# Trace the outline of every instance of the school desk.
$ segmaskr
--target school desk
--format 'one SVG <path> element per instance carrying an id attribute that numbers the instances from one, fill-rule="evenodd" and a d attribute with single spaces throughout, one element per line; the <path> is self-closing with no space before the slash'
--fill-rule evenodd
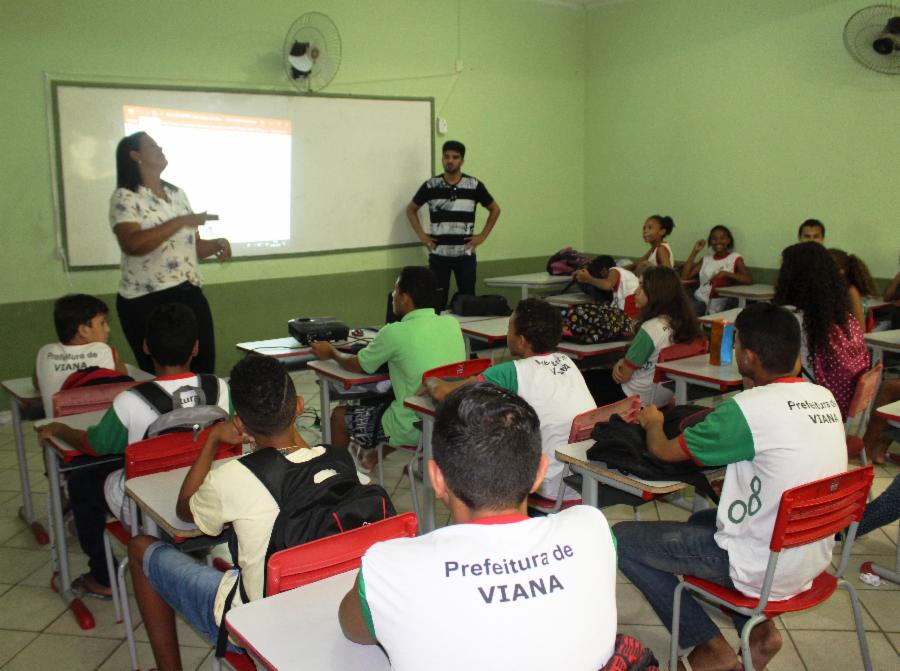
<path id="1" fill-rule="evenodd" d="M 699 317 L 699 321 L 708 327 L 714 321 L 726 321 L 732 323 L 734 323 L 740 313 L 743 309 L 742 307 L 738 307 L 723 311 L 709 314 Z"/>
<path id="2" fill-rule="evenodd" d="M 495 317 L 483 320 L 461 323 L 461 328 L 465 342 L 466 354 L 468 359 L 471 354 L 471 341 L 475 340 L 486 343 L 491 346 L 506 342 L 506 339 L 510 317 Z"/>
<path id="3" fill-rule="evenodd" d="M 577 305 L 595 303 L 596 301 L 590 296 L 582 292 L 574 292 L 570 293 L 560 294 L 546 296 L 545 300 L 552 305 L 563 307 L 567 307 Z"/>
<path id="4" fill-rule="evenodd" d="M 747 301 L 770 301 L 775 294 L 773 285 L 763 284 L 751 284 L 749 285 L 735 285 L 717 288 L 717 293 L 723 297 L 734 297 L 738 299 L 738 306 L 741 308 L 746 307 Z"/>
<path id="5" fill-rule="evenodd" d="M 331 391 L 331 381 L 335 382 L 346 391 L 364 384 L 373 384 L 389 380 L 387 373 L 357 373 L 349 371 L 343 368 L 334 360 L 313 360 L 307 364 L 310 369 L 314 371 L 319 379 L 320 405 L 320 423 L 322 431 L 322 442 L 330 445 L 331 437 L 330 417 Z"/>
<path id="6" fill-rule="evenodd" d="M 114 460 L 121 459 L 123 455 L 114 455 L 110 457 L 88 457 L 59 438 L 52 438 L 44 443 L 44 447 L 49 485 L 48 526 L 53 574 L 51 581 L 51 587 L 58 592 L 82 629 L 91 629 L 96 625 L 92 613 L 74 593 L 71 587 L 72 578 L 69 571 L 66 533 L 61 495 L 62 476 L 66 473 L 83 468 L 88 468 Z M 99 410 L 92 412 L 70 415 L 58 420 L 46 419 L 35 422 L 35 426 L 39 427 L 54 421 L 63 421 L 72 428 L 83 430 L 98 423 L 106 410 Z"/>
<path id="7" fill-rule="evenodd" d="M 232 638 L 250 654 L 260 667 L 272 671 L 388 671 L 391 663 L 378 645 L 359 645 L 351 642 L 343 636 L 338 620 L 338 608 L 343 597 L 354 585 L 359 571 L 352 570 L 232 609 L 225 615 L 225 622 Z"/>
<path id="8" fill-rule="evenodd" d="M 423 455 L 422 466 L 423 490 L 423 505 L 419 519 L 419 534 L 431 532 L 435 527 L 434 512 L 434 492 L 427 465 L 428 461 L 432 458 L 432 438 L 434 422 L 435 404 L 432 398 L 426 395 L 416 395 L 404 399 L 404 406 L 411 409 L 418 415 L 422 422 L 421 442 Z"/>
<path id="9" fill-rule="evenodd" d="M 709 363 L 709 353 L 656 364 L 656 369 L 664 373 L 667 377 L 675 382 L 675 395 L 676 403 L 680 405 L 687 403 L 687 385 L 693 385 L 710 388 L 723 392 L 741 386 L 742 378 L 733 359 L 730 365 L 713 365 Z"/>
<path id="10" fill-rule="evenodd" d="M 625 351 L 632 342 L 625 340 L 591 344 L 579 344 L 563 340 L 555 347 L 556 351 L 567 354 L 570 357 L 580 362 L 592 357 L 621 352 Z"/>
<path id="11" fill-rule="evenodd" d="M 315 356 L 310 347 L 301 344 L 291 336 L 239 343 L 235 346 L 238 350 L 247 353 L 255 353 L 276 358 L 287 366 L 292 367 L 314 360 Z M 348 342 L 369 342 L 377 332 L 366 328 L 361 337 L 351 337 L 346 341 L 334 342 L 335 346 L 340 346 Z"/>
<path id="12" fill-rule="evenodd" d="M 530 290 L 539 289 L 562 289 L 573 280 L 570 276 L 553 276 L 546 272 L 538 272 L 507 276 L 489 278 L 484 280 L 485 285 L 491 287 L 519 287 L 521 292 L 521 299 L 528 298 Z"/>
<path id="13" fill-rule="evenodd" d="M 872 351 L 872 365 L 875 365 L 883 359 L 883 353 L 886 351 L 895 353 L 900 352 L 900 329 L 893 329 L 895 330 L 879 331 L 865 334 L 865 338 L 867 345 Z"/>

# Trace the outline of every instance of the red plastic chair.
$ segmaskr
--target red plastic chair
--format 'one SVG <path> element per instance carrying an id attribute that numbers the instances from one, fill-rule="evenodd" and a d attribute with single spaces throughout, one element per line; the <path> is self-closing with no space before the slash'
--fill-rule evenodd
<path id="1" fill-rule="evenodd" d="M 58 392 L 53 397 L 53 414 L 55 418 L 62 417 L 68 415 L 84 413 L 108 408 L 118 394 L 140 383 L 139 381 L 127 381 L 118 383 L 100 384 L 70 389 Z"/>
<path id="2" fill-rule="evenodd" d="M 359 568 L 362 556 L 375 543 L 396 538 L 413 537 L 417 532 L 417 519 L 415 513 L 407 512 L 390 518 L 274 553 L 267 562 L 265 593 L 267 597 L 339 574 Z M 223 660 L 237 671 L 250 671 L 256 668 L 249 656 L 244 654 L 227 652 Z"/>
<path id="3" fill-rule="evenodd" d="M 863 465 L 868 463 L 862 437 L 866 430 L 874 401 L 880 385 L 883 371 L 883 365 L 880 361 L 875 367 L 863 374 L 858 378 L 854 393 L 849 406 L 846 428 L 846 437 L 848 456 L 853 457 L 859 456 Z M 855 432 L 851 431 L 850 426 L 851 420 L 858 419 Z"/>
<path id="4" fill-rule="evenodd" d="M 196 443 L 192 432 L 170 433 L 136 442 L 126 447 L 125 456 L 125 478 L 129 479 L 192 465 L 205 442 L 211 428 L 207 428 L 198 435 Z M 128 563 L 127 556 L 123 557 L 116 566 L 113 558 L 111 540 L 114 539 L 126 547 L 135 529 L 126 528 L 122 521 L 116 519 L 106 523 L 104 538 L 104 547 L 109 575 L 116 578 L 110 580 L 117 622 L 123 622 L 133 670 L 139 669 L 125 582 L 125 571 Z M 215 456 L 215 460 L 242 455 L 242 445 L 220 443 Z M 126 499 L 133 528 L 139 516 L 134 500 Z M 184 539 L 176 536 L 173 541 L 180 544 Z"/>
<path id="5" fill-rule="evenodd" d="M 854 586 L 842 578 L 847 567 L 858 524 L 862 516 L 873 477 L 873 466 L 869 466 L 832 476 L 785 491 L 782 496 L 770 543 L 770 554 L 760 597 L 757 599 L 699 578 L 688 576 L 676 587 L 673 604 L 674 612 L 670 653 L 670 668 L 676 668 L 677 660 L 681 595 L 685 588 L 718 605 L 749 617 L 741 635 L 742 658 L 745 671 L 753 671 L 749 640 L 753 626 L 784 613 L 809 609 L 827 600 L 838 587 L 846 588 L 850 596 L 864 667 L 867 671 L 872 669 L 858 597 Z M 789 599 L 769 603 L 769 597 L 781 551 L 832 537 L 848 527 L 838 569 L 833 575 L 825 571 L 816 577 L 809 589 Z"/>
<path id="6" fill-rule="evenodd" d="M 569 444 L 589 439 L 594 426 L 599 423 L 608 421 L 613 415 L 618 414 L 628 423 L 634 422 L 641 407 L 641 401 L 640 396 L 634 395 L 608 405 L 581 413 L 573 419 L 568 440 Z M 555 499 L 550 499 L 535 493 L 528 496 L 528 507 L 544 514 L 551 514 L 582 503 L 582 499 L 572 499 L 568 501 L 564 499 L 566 484 L 562 479 Z"/>

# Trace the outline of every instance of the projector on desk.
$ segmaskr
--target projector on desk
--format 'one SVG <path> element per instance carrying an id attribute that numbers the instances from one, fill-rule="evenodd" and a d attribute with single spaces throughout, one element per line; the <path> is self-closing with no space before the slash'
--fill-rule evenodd
<path id="1" fill-rule="evenodd" d="M 308 346 L 312 341 L 335 341 L 347 339 L 349 331 L 348 326 L 335 317 L 327 316 L 326 317 L 298 318 L 288 321 L 288 333 L 304 346 Z"/>

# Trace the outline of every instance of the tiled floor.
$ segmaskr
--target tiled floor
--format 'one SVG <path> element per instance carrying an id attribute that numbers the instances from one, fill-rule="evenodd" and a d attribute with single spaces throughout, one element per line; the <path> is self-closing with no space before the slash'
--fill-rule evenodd
<path id="1" fill-rule="evenodd" d="M 130 668 L 120 624 L 115 623 L 111 603 L 92 600 L 88 602 L 98 625 L 87 633 L 79 629 L 57 595 L 49 588 L 50 568 L 48 549 L 37 545 L 16 514 L 21 501 L 11 426 L 0 426 L 0 644 L 0 668 L 9 669 L 124 670 Z M 817 671 L 861 669 L 848 598 L 841 592 L 815 611 L 782 617 L 777 621 L 784 634 L 785 647 L 768 668 L 772 671 Z M 860 592 L 866 620 L 867 634 L 875 668 L 887 671 L 900 669 L 900 585 L 886 583 L 876 589 L 858 580 L 858 565 L 867 559 L 893 565 L 899 526 L 895 523 L 857 541 L 850 576 Z M 651 647 L 661 660 L 667 656 L 669 636 L 639 592 L 620 574 L 617 597 L 619 631 L 634 635 Z M 402 475 L 403 453 L 386 460 L 386 481 L 398 510 L 411 510 L 409 486 Z M 184 668 L 209 668 L 210 648 L 187 627 L 180 626 Z M 30 425 L 26 425 L 30 473 L 39 515 L 45 515 L 46 481 Z M 301 421 L 309 441 L 318 438 L 312 410 L 318 408 L 318 392 L 311 374 L 301 373 L 296 376 L 308 410 Z M 641 509 L 642 519 L 684 519 L 688 513 L 667 503 L 649 503 Z M 142 669 L 151 668 L 152 659 L 138 611 L 132 602 Z M 882 491 L 899 470 L 895 465 L 876 469 L 875 493 Z M 85 569 L 85 559 L 71 538 L 71 563 L 75 576 Z M 631 518 L 631 508 L 619 506 L 604 510 L 611 521 Z M 738 640 L 729 623 L 716 611 L 711 611 L 735 646 Z M 450 513 L 438 502 L 438 524 L 447 524 Z"/>

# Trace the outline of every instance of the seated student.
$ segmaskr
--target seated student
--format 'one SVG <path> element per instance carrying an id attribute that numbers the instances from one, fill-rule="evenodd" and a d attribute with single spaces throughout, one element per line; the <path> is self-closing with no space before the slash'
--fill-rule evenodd
<path id="1" fill-rule="evenodd" d="M 89 571 L 73 581 L 73 589 L 81 595 L 102 598 L 111 598 L 111 590 L 103 544 L 104 527 L 108 511 L 120 518 L 124 496 L 124 473 L 120 460 L 72 471 L 68 480 L 69 496 L 79 542 L 88 559 Z M 149 316 L 144 348 L 154 362 L 156 373 L 155 383 L 170 395 L 185 395 L 184 407 L 196 405 L 201 379 L 189 370 L 198 347 L 197 323 L 193 311 L 182 304 L 173 303 L 156 307 Z M 159 416 L 158 411 L 134 390 L 127 390 L 117 396 L 98 424 L 85 431 L 74 429 L 63 423 L 50 423 L 38 430 L 40 439 L 57 437 L 90 456 L 123 454 L 128 445 L 143 439 L 148 428 Z M 229 390 L 225 381 L 213 378 L 218 391 L 216 399 L 204 399 L 230 414 Z"/>
<path id="2" fill-rule="evenodd" d="M 900 474 L 897 474 L 886 489 L 878 496 L 867 504 L 866 508 L 857 530 L 857 538 L 862 536 L 876 529 L 896 521 L 900 518 Z"/>
<path id="3" fill-rule="evenodd" d="M 218 444 L 248 442 L 254 450 L 271 449 L 279 451 L 291 463 L 303 463 L 326 453 L 322 446 L 310 447 L 296 428 L 295 421 L 303 408 L 303 398 L 297 395 L 293 382 L 282 364 L 271 357 L 250 355 L 237 363 L 231 371 L 229 383 L 235 410 L 233 420 L 215 425 L 181 486 L 176 508 L 179 519 L 193 522 L 205 535 L 216 536 L 230 523 L 239 543 L 240 578 L 249 600 L 255 600 L 263 597 L 266 552 L 279 508 L 266 486 L 245 466 L 235 459 L 215 469 L 211 468 Z M 135 594 L 158 668 L 162 671 L 181 668 L 174 613 L 179 612 L 208 642 L 215 643 L 226 599 L 238 577 L 237 569 L 224 573 L 198 562 L 169 544 L 147 535 L 133 537 L 129 544 L 129 559 Z M 236 590 L 232 607 L 242 604 L 240 590 Z"/>
<path id="4" fill-rule="evenodd" d="M 450 315 L 437 315 L 433 307 L 437 293 L 437 284 L 434 274 L 426 267 L 409 266 L 402 268 L 392 293 L 393 312 L 402 319 L 382 328 L 371 343 L 354 355 L 339 352 L 330 342 L 316 342 L 312 344 L 313 353 L 321 360 L 333 359 L 344 369 L 358 373 L 373 373 L 382 365 L 387 364 L 394 395 L 377 404 L 336 407 L 331 417 L 332 445 L 339 447 L 348 447 L 351 437 L 360 449 L 360 465 L 368 470 L 376 464 L 377 456 L 374 448 L 380 443 L 396 446 L 417 444 L 420 432 L 414 425 L 417 419 L 415 413 L 403 405 L 404 399 L 415 394 L 420 385 L 423 373 L 432 368 L 464 360 L 466 356 L 463 337 L 458 321 Z M 385 455 L 394 449 L 385 448 Z"/>
<path id="5" fill-rule="evenodd" d="M 663 416 L 653 405 L 643 409 L 637 418 L 646 431 L 648 450 L 658 458 L 672 462 L 691 459 L 701 465 L 728 464 L 718 509 L 697 512 L 686 522 L 621 522 L 614 527 L 619 549 L 619 569 L 642 592 L 664 624 L 671 630 L 673 597 L 679 574 L 691 574 L 755 597 L 760 593 L 769 555 L 768 546 L 783 491 L 847 470 L 845 435 L 834 397 L 827 389 L 796 378 L 799 368 L 800 330 L 795 318 L 786 309 L 767 303 L 754 303 L 743 310 L 736 320 L 735 360 L 742 375 L 755 385 L 717 407 L 704 420 L 670 441 L 663 432 Z M 694 648 L 687 660 L 694 671 L 740 668 L 736 654 L 701 605 L 685 591 L 681 607 L 680 648 Z M 809 588 L 810 582 L 830 564 L 834 539 L 826 539 L 812 545 L 782 551 L 772 590 L 772 600 L 789 598 Z M 762 670 L 781 647 L 781 637 L 771 620 L 754 627 L 750 639 L 754 668 Z M 740 631 L 747 619 L 734 614 L 735 624 Z"/>
<path id="6" fill-rule="evenodd" d="M 847 283 L 850 306 L 850 310 L 854 317 L 859 323 L 861 328 L 866 331 L 866 297 L 878 295 L 877 288 L 866 264 L 856 256 L 834 247 L 828 250 L 836 264 L 840 273 Z"/>
<path id="7" fill-rule="evenodd" d="M 612 294 L 610 305 L 625 312 L 630 316 L 636 315 L 633 311 L 634 296 L 639 284 L 638 278 L 628 269 L 616 266 L 614 258 L 605 254 L 597 257 L 586 267 L 580 268 L 573 273 L 573 279 L 580 283 L 591 285 L 601 290 Z"/>
<path id="8" fill-rule="evenodd" d="M 870 416 L 863 439 L 867 456 L 870 462 L 880 465 L 886 463 L 886 455 L 893 439 L 884 436 L 884 432 L 888 429 L 888 421 L 884 418 L 873 412 Z M 883 379 L 873 405 L 875 409 L 900 400 L 900 379 Z"/>
<path id="9" fill-rule="evenodd" d="M 604 665 L 613 652 L 617 621 L 615 596 L 616 564 L 614 541 L 603 513 L 593 507 L 575 506 L 554 515 L 530 519 L 525 516 L 528 493 L 537 489 L 546 468 L 537 414 L 520 396 L 485 382 L 457 388 L 437 407 L 433 437 L 434 459 L 427 464 L 437 497 L 449 507 L 454 524 L 419 537 L 391 540 L 374 545 L 364 555 L 356 586 L 343 598 L 338 614 L 345 637 L 360 644 L 381 644 L 396 671 L 468 669 L 565 669 L 569 671 L 595 671 Z M 566 642 L 547 640 L 547 623 L 564 623 Z"/>
<path id="10" fill-rule="evenodd" d="M 651 247 L 637 262 L 625 267 L 640 275 L 648 268 L 658 266 L 674 267 L 674 260 L 671 249 L 665 238 L 672 233 L 675 225 L 672 217 L 654 214 L 647 219 L 643 226 L 643 238 Z"/>
<path id="11" fill-rule="evenodd" d="M 736 305 L 737 300 L 712 295 L 714 291 L 713 285 L 724 279 L 734 284 L 752 284 L 753 279 L 740 254 L 733 251 L 734 239 L 729 229 L 721 224 L 711 229 L 707 240 L 697 240 L 682 270 L 681 279 L 686 280 L 699 276 L 699 285 L 694 294 L 694 306 L 698 315 L 718 313 Z M 708 244 L 713 251 L 712 255 L 703 256 L 699 262 L 695 261 L 696 256 Z"/>
<path id="12" fill-rule="evenodd" d="M 617 362 L 612 370 L 596 369 L 586 372 L 585 377 L 597 406 L 603 406 L 635 394 L 640 394 L 643 404 L 656 403 L 663 407 L 672 399 L 672 393 L 667 388 L 656 385 L 653 381 L 657 359 L 662 349 L 676 343 L 690 343 L 702 337 L 699 323 L 688 298 L 675 271 L 665 267 L 652 267 L 643 273 L 640 286 L 635 294 L 639 315 L 636 334 L 624 357 Z"/>
<path id="13" fill-rule="evenodd" d="M 542 450 L 548 461 L 547 473 L 537 493 L 547 498 L 555 499 L 567 468 L 555 458 L 555 448 L 567 444 L 573 418 L 596 407 L 580 371 L 567 355 L 553 351 L 561 338 L 562 324 L 558 309 L 545 301 L 537 298 L 529 298 L 519 302 L 509 322 L 507 342 L 511 354 L 519 359 L 492 366 L 479 376 L 457 381 L 443 381 L 433 378 L 427 380 L 428 391 L 435 400 L 440 401 L 451 391 L 459 386 L 481 380 L 485 380 L 518 394 L 534 408 L 540 420 Z M 566 487 L 566 499 L 580 498 L 578 493 Z"/>
<path id="14" fill-rule="evenodd" d="M 870 358 L 862 329 L 850 312 L 849 296 L 846 283 L 833 259 L 823 245 L 807 242 L 786 247 L 782 253 L 782 262 L 776 282 L 773 303 L 785 306 L 795 314 L 801 326 L 801 372 L 803 377 L 830 390 L 838 402 L 842 416 L 846 417 L 858 377 L 869 368 Z"/>
<path id="15" fill-rule="evenodd" d="M 825 227 L 823 223 L 816 219 L 806 219 L 800 226 L 798 230 L 798 242 L 815 242 L 824 245 L 825 235 Z"/>
<path id="16" fill-rule="evenodd" d="M 45 345 L 37 352 L 34 380 L 35 387 L 40 390 L 46 417 L 53 417 L 53 397 L 61 388 L 66 380 L 73 372 L 90 367 L 107 368 L 127 375 L 125 363 L 120 359 L 116 350 L 107 344 L 110 328 L 107 321 L 108 307 L 101 299 L 85 294 L 69 294 L 58 299 L 54 305 L 54 324 L 59 341 Z"/>

